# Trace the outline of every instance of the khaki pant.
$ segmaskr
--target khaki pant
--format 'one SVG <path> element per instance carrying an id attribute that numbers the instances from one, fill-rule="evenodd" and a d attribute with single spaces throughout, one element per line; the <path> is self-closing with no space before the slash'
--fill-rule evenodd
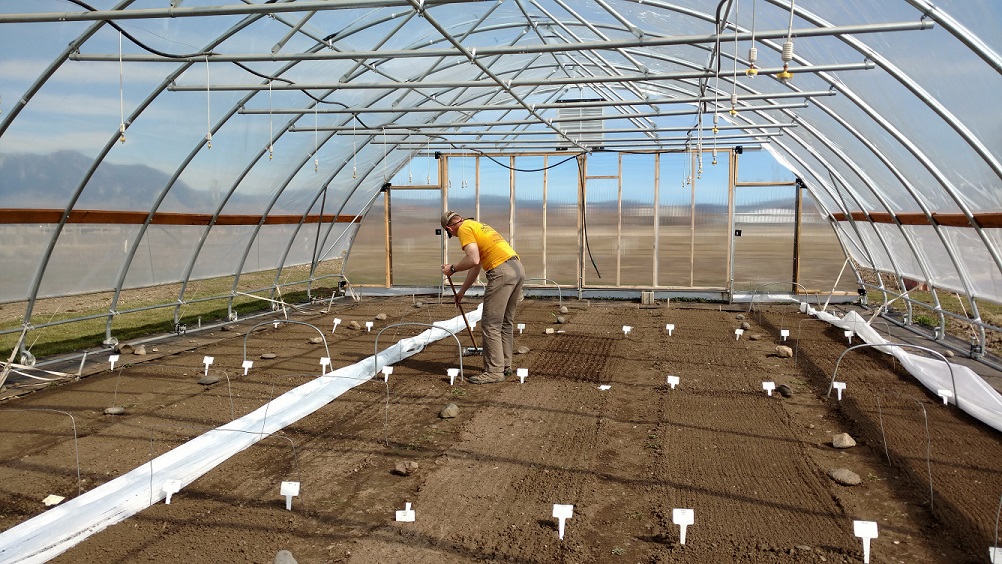
<path id="1" fill-rule="evenodd" d="M 484 373 L 497 374 L 512 366 L 514 318 L 525 276 L 523 267 L 520 261 L 515 257 L 491 270 L 486 271 L 487 283 L 484 298 L 482 321 L 482 337 L 484 364 Z"/>

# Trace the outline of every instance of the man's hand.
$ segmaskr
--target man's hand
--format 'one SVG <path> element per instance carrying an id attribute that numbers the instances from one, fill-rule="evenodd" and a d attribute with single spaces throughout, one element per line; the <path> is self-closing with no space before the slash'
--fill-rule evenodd
<path id="1" fill-rule="evenodd" d="M 466 290 L 462 289 L 458 291 L 457 290 L 455 297 L 455 301 L 457 305 L 461 303 L 465 295 L 466 291 Z"/>
<path id="2" fill-rule="evenodd" d="M 447 277 L 451 277 L 451 275 L 455 273 L 452 267 L 452 264 L 443 264 L 441 270 L 442 270 L 442 274 Z"/>

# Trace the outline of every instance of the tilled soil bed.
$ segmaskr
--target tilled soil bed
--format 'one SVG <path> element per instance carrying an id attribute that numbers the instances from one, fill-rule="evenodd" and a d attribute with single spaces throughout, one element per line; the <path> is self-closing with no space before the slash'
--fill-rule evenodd
<path id="1" fill-rule="evenodd" d="M 853 535 L 853 520 L 877 521 L 880 536 L 872 541 L 870 562 L 984 562 L 995 537 L 996 511 L 1002 491 L 1002 443 L 998 434 L 930 394 L 880 352 L 851 352 L 839 367 L 847 388 L 843 401 L 824 397 L 834 364 L 847 345 L 841 331 L 784 307 L 768 307 L 745 318 L 737 308 L 642 306 L 625 302 L 567 301 L 564 315 L 555 301 L 524 300 L 516 319 L 527 326 L 515 343 L 531 350 L 515 357 L 515 367 L 529 370 L 524 385 L 515 377 L 494 385 L 450 384 L 446 369 L 459 366 L 456 342 L 445 338 L 398 364 L 385 385 L 381 375 L 350 390 L 320 410 L 240 453 L 159 504 L 86 539 L 56 558 L 55 562 L 271 562 L 279 550 L 288 549 L 299 562 L 652 562 L 862 562 L 862 543 Z M 297 324 L 258 328 L 245 340 L 255 368 L 242 375 L 244 335 L 259 319 L 158 343 L 150 356 L 125 355 L 113 373 L 102 359 L 89 362 L 90 376 L 6 401 L 0 408 L 4 435 L 0 451 L 0 526 L 5 530 L 43 512 L 46 495 L 75 496 L 79 490 L 70 419 L 52 409 L 73 415 L 77 429 L 82 490 L 91 489 L 318 376 L 324 349 L 312 328 Z M 324 329 L 335 368 L 372 356 L 377 331 L 398 322 L 430 323 L 457 315 L 455 304 L 433 300 L 421 308 L 409 297 L 335 302 L 328 313 L 301 313 L 292 318 Z M 421 331 L 419 326 L 398 326 L 381 333 L 380 348 Z M 682 545 L 672 509 L 692 508 L 695 518 Z M 552 514 L 554 503 L 575 506 L 561 541 Z M 836 468 L 848 468 L 862 479 L 858 486 L 839 485 L 828 476 Z M 279 492 L 281 481 L 302 482 L 291 512 Z M 762 392 L 763 380 L 788 385 L 790 397 Z M 409 502 L 416 512 L 415 522 L 396 522 L 393 515 Z M 199 385 L 207 354 L 219 383 Z M 831 437 L 847 431 L 857 446 L 835 450 Z M 777 344 L 796 346 L 797 359 L 776 356 Z M 457 418 L 440 418 L 439 411 L 451 402 L 460 408 Z M 393 470 L 406 460 L 418 464 L 407 476 Z M 125 415 L 103 415 L 108 406 L 125 406 Z M 468 376 L 481 361 L 465 357 Z M 751 325 L 738 340 L 734 332 L 743 321 Z M 665 384 L 668 374 L 680 377 L 676 389 Z M 788 343 L 779 340 L 782 327 L 792 331 Z M 344 320 L 333 334 L 334 317 Z"/>

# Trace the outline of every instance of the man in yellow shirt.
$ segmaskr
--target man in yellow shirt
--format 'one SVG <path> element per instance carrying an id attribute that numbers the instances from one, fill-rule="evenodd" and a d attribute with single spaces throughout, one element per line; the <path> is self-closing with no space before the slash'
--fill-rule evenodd
<path id="1" fill-rule="evenodd" d="M 479 384 L 501 382 L 511 373 L 513 342 L 514 317 L 525 277 L 524 270 L 517 254 L 505 239 L 495 230 L 489 226 L 471 219 L 465 219 L 456 212 L 448 211 L 441 216 L 441 224 L 450 237 L 458 236 L 465 255 L 458 263 L 441 265 L 443 275 L 450 276 L 458 272 L 467 271 L 467 275 L 455 298 L 456 304 L 460 304 L 466 292 L 477 279 L 481 270 L 486 271 L 487 285 L 484 296 L 482 323 L 482 335 L 484 366 L 484 373 L 467 378 L 470 383 Z"/>

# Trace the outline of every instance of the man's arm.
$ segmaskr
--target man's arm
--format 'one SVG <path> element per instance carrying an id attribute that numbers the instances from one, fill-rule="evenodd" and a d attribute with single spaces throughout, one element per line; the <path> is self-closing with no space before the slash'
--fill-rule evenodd
<path id="1" fill-rule="evenodd" d="M 467 274 L 462 286 L 457 293 L 456 300 L 457 304 L 461 302 L 466 292 L 476 281 L 481 271 L 479 246 L 474 242 L 472 242 L 463 247 L 465 254 L 463 259 L 454 265 L 457 271 L 467 270 Z"/>

